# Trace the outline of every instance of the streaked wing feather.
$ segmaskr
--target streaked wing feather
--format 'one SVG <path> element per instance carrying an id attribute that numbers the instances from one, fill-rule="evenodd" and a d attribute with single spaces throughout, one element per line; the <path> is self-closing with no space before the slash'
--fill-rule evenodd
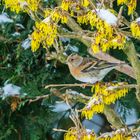
<path id="1" fill-rule="evenodd" d="M 92 72 L 94 70 L 101 70 L 107 68 L 114 67 L 118 65 L 119 64 L 114 63 L 110 63 L 102 60 L 98 60 L 98 62 L 97 60 L 95 64 L 95 61 L 92 65 L 92 63 L 89 64 L 91 65 L 89 65 L 85 68 L 81 71 L 83 72 Z"/>

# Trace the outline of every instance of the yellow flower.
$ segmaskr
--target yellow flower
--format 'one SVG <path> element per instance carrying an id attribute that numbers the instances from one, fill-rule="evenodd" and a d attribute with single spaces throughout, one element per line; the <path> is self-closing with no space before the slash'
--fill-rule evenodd
<path id="1" fill-rule="evenodd" d="M 37 11 L 40 0 L 4 0 L 6 7 L 6 8 L 10 8 L 12 12 L 13 11 L 17 13 L 20 11 L 26 11 L 23 6 L 25 5 L 28 6 L 29 10 L 36 11 Z"/>
<path id="2" fill-rule="evenodd" d="M 94 89 L 95 95 L 94 93 L 93 97 L 95 96 L 99 96 L 101 98 L 102 96 L 103 103 L 106 104 L 111 105 L 109 104 L 113 103 L 118 99 L 125 96 L 128 92 L 128 89 L 126 88 L 121 89 L 117 89 L 113 90 L 115 87 L 120 86 L 123 84 L 124 85 L 128 83 L 120 83 L 114 84 L 116 83 L 112 84 L 114 83 L 106 83 L 104 84 L 98 83 L 94 85 Z M 93 89 L 92 90 L 93 92 Z"/>
<path id="3" fill-rule="evenodd" d="M 57 26 L 55 24 L 51 23 L 48 21 L 49 22 L 44 22 L 36 23 L 36 28 L 32 34 L 31 37 L 32 39 L 31 44 L 31 48 L 34 53 L 40 46 L 41 43 L 43 46 L 51 46 L 54 42 L 55 37 L 56 39 L 57 33 Z"/>
<path id="4" fill-rule="evenodd" d="M 111 46 L 110 41 L 106 40 L 105 40 L 101 42 L 101 48 L 103 52 L 105 52 L 111 48 Z"/>
<path id="5" fill-rule="evenodd" d="M 75 127 L 73 127 L 69 129 L 67 133 L 65 133 L 64 138 L 64 140 L 77 140 L 77 131 Z"/>
<path id="6" fill-rule="evenodd" d="M 88 19 L 87 19 L 86 15 L 79 15 L 77 18 L 77 22 L 81 24 L 87 24 L 88 23 Z"/>
<path id="7" fill-rule="evenodd" d="M 97 53 L 101 50 L 99 50 L 99 46 L 93 43 L 91 47 L 93 51 L 93 53 Z"/>
<path id="8" fill-rule="evenodd" d="M 95 12 L 89 11 L 87 14 L 86 18 L 87 18 L 89 22 L 92 27 L 95 26 L 96 26 L 96 24 L 98 21 L 99 20 Z"/>
<path id="9" fill-rule="evenodd" d="M 81 140 L 96 140 L 96 138 L 94 134 L 87 134 L 86 136 L 85 134 Z"/>
<path id="10" fill-rule="evenodd" d="M 111 45 L 110 49 L 111 48 L 116 49 L 116 48 L 121 49 L 123 49 L 126 42 L 126 37 L 123 35 L 118 35 L 112 39 L 110 43 Z"/>
<path id="11" fill-rule="evenodd" d="M 67 130 L 69 131 L 66 133 L 65 132 L 64 139 L 65 140 L 95 140 L 96 139 L 96 135 L 95 135 L 94 131 L 90 130 L 88 130 L 82 127 L 82 128 L 73 127 Z"/>
<path id="12" fill-rule="evenodd" d="M 51 16 L 53 21 L 56 23 L 59 23 L 57 22 L 61 21 L 61 23 L 67 23 L 68 19 L 66 15 L 67 14 L 62 13 L 64 12 L 62 11 L 57 10 L 53 12 Z"/>
<path id="13" fill-rule="evenodd" d="M 81 3 L 83 7 L 87 7 L 89 4 L 89 0 L 82 0 L 82 3 Z"/>
<path id="14" fill-rule="evenodd" d="M 85 116 L 86 119 L 92 119 L 93 115 L 97 113 L 102 113 L 104 109 L 104 105 L 102 99 L 102 97 L 98 96 L 93 96 L 87 104 L 83 109 L 82 112 L 82 116 Z"/>
<path id="15" fill-rule="evenodd" d="M 125 4 L 129 1 L 127 0 L 117 0 L 117 5 L 124 4 Z"/>
<path id="16" fill-rule="evenodd" d="M 98 140 L 131 140 L 132 138 L 132 136 L 127 136 L 127 132 L 126 134 L 125 129 L 122 129 L 114 131 L 108 133 L 104 133 L 103 135 L 98 138 Z"/>
<path id="17" fill-rule="evenodd" d="M 133 21 L 130 26 L 132 34 L 132 36 L 136 38 L 140 38 L 140 18 L 136 19 L 136 21 Z"/>
<path id="18" fill-rule="evenodd" d="M 69 6 L 70 8 L 72 3 L 73 5 L 74 1 L 72 0 L 62 0 L 61 7 L 63 10 L 68 11 L 69 10 Z"/>
<path id="19" fill-rule="evenodd" d="M 128 15 L 132 14 L 136 8 L 137 4 L 137 0 L 117 0 L 117 4 L 119 5 L 122 4 L 126 4 L 128 7 Z"/>
<path id="20" fill-rule="evenodd" d="M 47 18 L 46 17 L 50 16 L 50 15 L 52 11 L 53 10 L 47 9 L 46 8 L 44 12 L 45 16 L 43 17 Z"/>
<path id="21" fill-rule="evenodd" d="M 20 13 L 18 12 L 22 10 L 21 6 L 20 6 L 23 1 L 24 3 L 24 0 L 4 0 L 4 1 L 6 8 L 10 8 L 10 10 L 15 12 L 18 13 Z"/>
<path id="22" fill-rule="evenodd" d="M 132 14 L 136 8 L 137 4 L 137 0 L 130 0 L 130 2 L 128 4 L 128 15 Z"/>
<path id="23" fill-rule="evenodd" d="M 35 11 L 37 11 L 39 3 L 40 3 L 40 0 L 26 0 L 27 3 L 30 10 Z"/>

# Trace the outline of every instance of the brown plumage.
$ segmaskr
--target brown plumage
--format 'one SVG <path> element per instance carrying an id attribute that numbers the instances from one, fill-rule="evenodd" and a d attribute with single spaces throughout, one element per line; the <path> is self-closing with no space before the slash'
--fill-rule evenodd
<path id="1" fill-rule="evenodd" d="M 71 54 L 69 57 L 68 55 L 67 62 L 70 72 L 74 78 L 80 81 L 88 83 L 94 83 L 98 81 L 101 81 L 105 76 L 105 75 L 117 66 L 121 64 L 115 63 L 110 63 L 102 60 L 98 60 L 94 58 L 90 58 L 82 57 L 76 54 Z"/>

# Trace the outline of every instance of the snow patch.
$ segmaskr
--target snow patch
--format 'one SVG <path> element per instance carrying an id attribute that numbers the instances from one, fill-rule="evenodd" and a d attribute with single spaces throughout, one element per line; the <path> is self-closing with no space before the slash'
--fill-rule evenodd
<path id="1" fill-rule="evenodd" d="M 71 51 L 74 52 L 79 52 L 79 48 L 76 46 L 72 45 L 68 45 L 67 44 L 66 49 Z"/>
<path id="2" fill-rule="evenodd" d="M 25 51 L 26 49 L 30 48 L 31 42 L 32 41 L 28 38 L 24 40 L 21 45 L 23 49 L 24 47 Z"/>
<path id="3" fill-rule="evenodd" d="M 112 25 L 116 25 L 117 23 L 117 17 L 112 13 L 108 10 L 104 9 L 96 9 L 97 14 L 101 19 L 105 21 L 109 24 Z M 96 10 L 92 11 L 95 12 L 95 11 Z"/>
<path id="4" fill-rule="evenodd" d="M 12 34 L 13 37 L 17 37 L 21 35 L 20 34 L 19 32 L 16 32 Z"/>
<path id="5" fill-rule="evenodd" d="M 57 113 L 66 111 L 70 109 L 72 107 L 70 106 L 64 102 L 56 102 L 54 106 L 49 106 L 54 108 L 53 109 L 52 111 L 54 112 L 58 112 Z"/>
<path id="6" fill-rule="evenodd" d="M 136 19 L 136 22 L 140 22 L 140 17 Z"/>
<path id="7" fill-rule="evenodd" d="M 7 13 L 4 13 L 0 14 L 0 24 L 9 23 L 13 23 L 13 20 L 8 17 Z"/>
<path id="8" fill-rule="evenodd" d="M 22 94 L 24 96 L 28 94 L 24 93 L 21 93 L 21 87 L 17 86 L 13 84 L 7 84 L 2 88 L 1 89 L 2 94 L 1 95 L 2 99 L 5 99 L 6 97 L 13 96 L 20 96 Z"/>
<path id="9" fill-rule="evenodd" d="M 17 22 L 16 26 L 22 28 L 20 29 L 25 29 L 25 28 L 22 24 L 18 23 Z"/>

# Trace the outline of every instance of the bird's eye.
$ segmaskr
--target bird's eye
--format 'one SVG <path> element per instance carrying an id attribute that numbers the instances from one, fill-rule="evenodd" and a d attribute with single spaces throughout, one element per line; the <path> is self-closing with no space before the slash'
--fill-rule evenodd
<path id="1" fill-rule="evenodd" d="M 71 57 L 71 61 L 74 61 L 73 57 L 72 59 Z"/>

